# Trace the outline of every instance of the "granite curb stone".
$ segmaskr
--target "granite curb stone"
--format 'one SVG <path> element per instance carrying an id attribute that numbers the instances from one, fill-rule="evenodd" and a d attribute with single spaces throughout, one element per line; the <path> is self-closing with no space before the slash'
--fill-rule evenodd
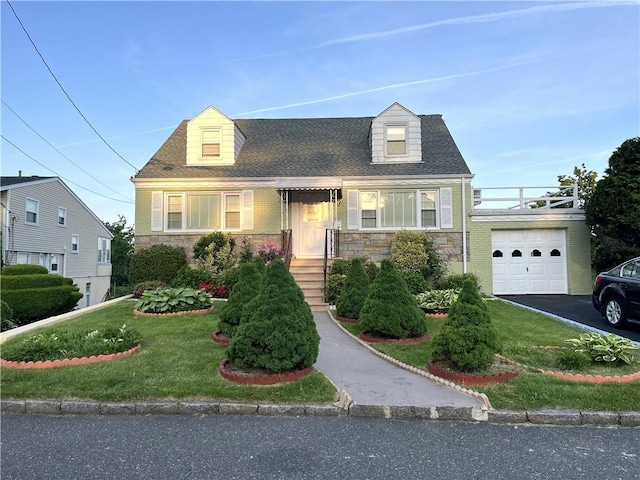
<path id="1" fill-rule="evenodd" d="M 399 419 L 398 420 L 473 422 L 479 423 L 572 426 L 588 425 L 593 426 L 607 426 L 640 427 L 640 412 L 593 412 L 574 410 L 555 410 L 551 409 L 532 411 L 502 410 L 489 410 L 479 407 L 464 407 L 442 406 L 435 407 L 370 405 L 353 404 L 346 410 L 335 405 L 317 404 L 253 404 L 194 401 L 174 402 L 170 401 L 146 402 L 114 402 L 1 399 L 0 404 L 0 413 L 16 414 L 70 415 L 219 415 L 310 416 Z"/>

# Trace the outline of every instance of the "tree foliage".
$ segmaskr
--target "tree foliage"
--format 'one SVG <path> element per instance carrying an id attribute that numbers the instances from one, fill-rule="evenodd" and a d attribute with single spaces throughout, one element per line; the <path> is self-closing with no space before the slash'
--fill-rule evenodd
<path id="1" fill-rule="evenodd" d="M 123 215 L 119 215 L 117 221 L 112 223 L 105 221 L 105 226 L 113 235 L 111 245 L 112 282 L 118 285 L 129 285 L 129 265 L 134 252 L 134 236 L 135 238 L 134 226 L 126 226 L 126 219 Z"/>
<path id="2" fill-rule="evenodd" d="M 573 195 L 573 191 L 570 187 L 577 184 L 577 192 L 578 200 L 577 205 L 572 205 L 570 202 L 552 206 L 555 208 L 583 208 L 586 202 L 594 192 L 596 185 L 597 172 L 588 169 L 584 163 L 580 167 L 575 166 L 573 170 L 573 175 L 559 175 L 557 178 L 560 187 L 565 187 L 556 192 L 547 192 L 546 196 L 559 198 L 564 197 L 569 197 Z M 531 208 L 541 208 L 547 204 L 543 201 L 538 201 Z"/>
<path id="3" fill-rule="evenodd" d="M 396 235 L 391 244 L 391 252 L 390 259 L 400 272 L 414 272 L 422 275 L 424 279 L 431 282 L 439 280 L 446 272 L 447 268 L 446 261 L 439 254 L 433 238 L 425 231 L 413 231 L 401 230 Z"/>
<path id="4" fill-rule="evenodd" d="M 624 141 L 613 153 L 609 159 L 609 164 L 602 179 L 598 181 L 595 191 L 585 204 L 587 220 L 595 237 L 595 248 L 592 263 L 598 271 L 606 270 L 628 259 L 640 254 L 640 136 Z"/>
<path id="5" fill-rule="evenodd" d="M 368 277 L 360 258 L 354 258 L 351 262 L 340 297 L 336 305 L 338 316 L 355 319 L 358 319 L 361 310 L 368 295 L 370 287 Z"/>
<path id="6" fill-rule="evenodd" d="M 220 313 L 220 328 L 221 332 L 229 336 L 233 336 L 237 328 L 246 318 L 243 314 L 243 310 L 245 305 L 249 304 L 260 292 L 262 280 L 262 274 L 254 262 L 245 262 L 240 265 L 239 272 L 239 279 L 232 291 L 227 302 L 224 305 Z M 264 262 L 261 258 L 263 266 L 264 268 Z"/>
<path id="7" fill-rule="evenodd" d="M 426 333 L 426 324 L 423 312 L 419 308 L 415 299 L 410 293 L 406 284 L 391 261 L 387 259 L 382 261 L 380 270 L 373 284 L 360 312 L 360 323 L 364 330 L 371 333 L 398 339 L 413 337 L 420 337 Z"/>

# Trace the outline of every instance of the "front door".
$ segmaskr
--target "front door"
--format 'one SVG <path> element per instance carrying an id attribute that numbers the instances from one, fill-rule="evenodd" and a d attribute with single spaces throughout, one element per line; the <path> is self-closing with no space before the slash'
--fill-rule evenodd
<path id="1" fill-rule="evenodd" d="M 299 199 L 304 201 L 293 203 L 293 252 L 298 257 L 322 257 L 324 254 L 325 232 L 329 214 L 329 202 L 325 201 L 314 201 L 313 195 L 308 195 Z"/>

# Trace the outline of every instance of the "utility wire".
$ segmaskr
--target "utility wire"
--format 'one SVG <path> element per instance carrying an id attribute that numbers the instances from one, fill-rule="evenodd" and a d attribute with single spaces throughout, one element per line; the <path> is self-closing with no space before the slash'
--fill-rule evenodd
<path id="1" fill-rule="evenodd" d="M 40 58 L 55 81 L 73 106 L 84 120 L 108 148 L 112 150 L 116 155 L 135 170 L 137 175 L 139 171 L 136 167 L 127 160 L 111 146 L 89 121 L 81 111 L 64 88 L 49 66 L 33 40 L 20 19 L 10 1 L 6 0 L 7 3 L 10 7 L 14 15 Z"/>
<path id="2" fill-rule="evenodd" d="M 56 172 L 26 153 L 25 151 L 20 148 L 4 136 L 5 135 L 0 134 L 0 138 L 1 138 L 11 145 L 24 155 L 55 175 L 69 183 L 74 185 L 78 187 L 91 193 L 107 199 L 123 203 L 133 204 L 136 202 L 122 200 L 110 197 L 99 193 L 82 186 L 62 176 Z"/>
<path id="3" fill-rule="evenodd" d="M 101 181 L 85 170 L 79 165 L 73 161 L 48 141 L 41 135 L 30 125 L 14 110 L 7 104 L 4 100 L 0 99 L 0 102 L 6 107 L 34 133 L 58 153 L 67 160 L 84 173 L 108 189 L 127 200 L 132 201 L 131 199 L 110 187 Z"/>

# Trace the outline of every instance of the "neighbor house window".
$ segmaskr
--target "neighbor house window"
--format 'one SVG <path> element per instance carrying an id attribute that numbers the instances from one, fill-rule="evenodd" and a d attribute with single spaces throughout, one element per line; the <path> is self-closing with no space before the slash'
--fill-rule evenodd
<path id="1" fill-rule="evenodd" d="M 26 204 L 25 223 L 33 225 L 38 225 L 39 217 L 39 203 L 37 200 L 26 198 Z"/>
<path id="2" fill-rule="evenodd" d="M 386 137 L 386 154 L 391 156 L 394 155 L 406 155 L 407 153 L 406 145 L 407 127 L 402 125 L 387 125 L 385 133 Z"/>
<path id="3" fill-rule="evenodd" d="M 16 262 L 18 264 L 30 264 L 31 262 L 31 254 L 27 252 L 19 252 L 17 253 Z"/>
<path id="4" fill-rule="evenodd" d="M 213 130 L 206 130 L 202 131 L 202 158 L 219 158 L 220 156 L 221 132 L 218 128 Z"/>
<path id="5" fill-rule="evenodd" d="M 58 211 L 58 225 L 61 226 L 66 226 L 67 218 L 67 209 L 59 206 Z"/>
<path id="6" fill-rule="evenodd" d="M 57 254 L 51 254 L 50 257 L 50 265 L 49 269 L 50 273 L 58 273 L 59 271 L 59 255 Z"/>
<path id="7" fill-rule="evenodd" d="M 437 191 L 403 190 L 382 190 L 378 191 L 360 191 L 360 214 L 361 228 L 366 229 L 438 228 L 437 210 L 437 201 L 438 195 Z"/>
<path id="8" fill-rule="evenodd" d="M 206 231 L 217 230 L 239 230 L 241 226 L 241 202 L 240 193 L 230 192 L 217 192 L 213 193 L 199 192 L 179 194 L 167 194 L 166 199 L 166 230 Z"/>
<path id="9" fill-rule="evenodd" d="M 71 239 L 71 252 L 74 253 L 78 253 L 79 251 L 79 235 L 75 234 L 72 234 Z"/>
<path id="10" fill-rule="evenodd" d="M 47 267 L 48 269 L 48 264 L 47 259 L 48 261 L 48 255 L 44 254 L 45 253 L 40 253 L 39 256 L 39 265 L 42 266 Z"/>
<path id="11" fill-rule="evenodd" d="M 110 258 L 111 252 L 110 250 L 111 246 L 111 240 L 107 238 L 102 237 L 98 237 L 98 263 L 110 263 L 111 257 Z"/>

